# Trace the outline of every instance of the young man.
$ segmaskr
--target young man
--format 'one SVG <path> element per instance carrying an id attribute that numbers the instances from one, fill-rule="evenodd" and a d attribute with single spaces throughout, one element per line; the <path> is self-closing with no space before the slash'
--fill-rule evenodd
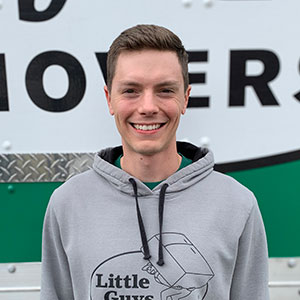
<path id="1" fill-rule="evenodd" d="M 176 132 L 181 115 L 185 113 L 191 88 L 188 84 L 187 55 L 180 39 L 166 28 L 152 25 L 138 25 L 123 32 L 112 44 L 108 54 L 107 66 L 108 70 L 105 92 L 110 113 L 114 116 L 117 127 L 122 139 L 122 146 L 103 150 L 96 155 L 92 170 L 72 178 L 54 192 L 48 207 L 45 219 L 43 238 L 42 281 L 41 300 L 152 300 L 202 299 L 223 300 L 268 300 L 267 248 L 263 224 L 256 200 L 251 192 L 231 178 L 214 171 L 213 154 L 208 150 L 199 148 L 189 143 L 176 142 Z"/>

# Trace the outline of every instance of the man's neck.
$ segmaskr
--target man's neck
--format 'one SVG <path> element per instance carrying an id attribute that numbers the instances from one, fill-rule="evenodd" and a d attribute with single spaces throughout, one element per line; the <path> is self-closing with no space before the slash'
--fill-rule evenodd
<path id="1" fill-rule="evenodd" d="M 180 165 L 181 161 L 181 157 L 176 150 L 169 153 L 157 153 L 153 155 L 144 155 L 136 153 L 126 153 L 124 150 L 124 155 L 121 159 L 121 166 L 123 170 L 139 179 L 144 182 L 155 182 L 164 180 L 177 171 Z"/>

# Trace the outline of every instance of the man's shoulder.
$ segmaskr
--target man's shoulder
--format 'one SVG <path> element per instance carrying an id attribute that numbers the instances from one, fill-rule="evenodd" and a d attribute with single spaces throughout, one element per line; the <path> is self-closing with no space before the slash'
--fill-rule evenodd
<path id="1" fill-rule="evenodd" d="M 70 201 L 72 199 L 77 198 L 84 194 L 89 193 L 89 192 L 99 179 L 96 173 L 92 170 L 89 170 L 82 173 L 73 176 L 56 189 L 54 191 L 51 197 L 50 202 L 52 206 L 61 205 L 66 202 Z"/>
<path id="2" fill-rule="evenodd" d="M 214 190 L 214 194 L 220 196 L 227 204 L 231 203 L 233 205 L 243 206 L 249 210 L 255 205 L 257 201 L 252 191 L 247 187 L 242 184 L 232 177 L 228 175 L 221 173 L 217 171 L 213 171 L 209 177 L 207 183 Z"/>
<path id="3" fill-rule="evenodd" d="M 212 180 L 220 184 L 219 188 L 220 187 L 226 190 L 228 189 L 229 190 L 237 192 L 249 194 L 253 194 L 246 186 L 241 183 L 231 176 L 220 172 L 218 171 L 213 170 L 211 176 L 212 174 Z"/>

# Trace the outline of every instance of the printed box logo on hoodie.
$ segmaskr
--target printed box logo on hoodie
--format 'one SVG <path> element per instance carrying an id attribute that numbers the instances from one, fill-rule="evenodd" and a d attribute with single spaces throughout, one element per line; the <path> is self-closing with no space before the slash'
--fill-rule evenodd
<path id="1" fill-rule="evenodd" d="M 200 252 L 184 234 L 178 233 L 163 233 L 164 264 L 161 266 L 157 265 L 158 255 L 152 255 L 147 261 L 143 257 L 143 248 L 136 251 L 127 252 L 116 255 L 100 263 L 92 273 L 90 287 L 90 300 L 150 300 L 154 299 L 159 300 L 200 299 L 204 299 L 209 292 L 209 281 L 213 278 L 214 274 L 209 264 Z M 151 254 L 157 253 L 159 241 L 159 233 L 150 238 L 148 242 Z"/>

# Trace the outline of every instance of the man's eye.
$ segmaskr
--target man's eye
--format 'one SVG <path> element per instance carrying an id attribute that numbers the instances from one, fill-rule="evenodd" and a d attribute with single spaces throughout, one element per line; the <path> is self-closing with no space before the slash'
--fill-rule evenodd
<path id="1" fill-rule="evenodd" d="M 135 90 L 133 89 L 127 89 L 123 91 L 125 92 L 123 93 L 131 94 L 135 92 Z"/>
<path id="2" fill-rule="evenodd" d="M 173 90 L 169 89 L 164 89 L 160 92 L 165 93 L 173 93 Z"/>

